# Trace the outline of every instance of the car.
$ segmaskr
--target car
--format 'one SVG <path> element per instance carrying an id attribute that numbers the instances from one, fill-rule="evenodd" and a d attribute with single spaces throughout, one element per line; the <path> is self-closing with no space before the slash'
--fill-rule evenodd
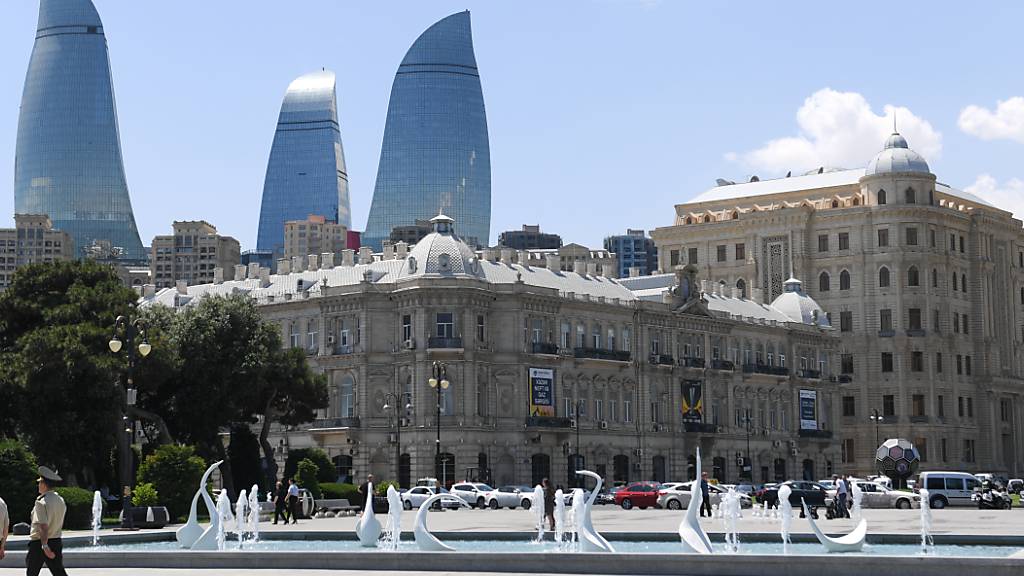
<path id="1" fill-rule="evenodd" d="M 529 509 L 532 503 L 532 489 L 525 492 L 521 491 L 523 487 L 514 485 L 505 485 L 489 493 L 486 497 L 486 505 L 492 509 L 507 508 L 514 509 L 518 507 Z"/>
<path id="2" fill-rule="evenodd" d="M 687 482 L 679 485 L 672 489 L 660 491 L 657 503 L 659 507 L 675 510 L 682 509 L 688 507 L 692 494 L 691 492 L 692 482 Z M 721 499 L 724 494 L 728 493 L 728 488 L 719 485 L 709 484 L 709 493 L 711 505 L 717 505 L 721 503 Z M 738 492 L 740 499 L 741 507 L 746 508 L 752 507 L 752 498 L 748 495 Z"/>
<path id="3" fill-rule="evenodd" d="M 748 496 L 752 496 L 758 491 L 758 486 L 750 484 L 739 484 L 735 486 L 735 491 Z"/>
<path id="4" fill-rule="evenodd" d="M 598 493 L 595 503 L 600 505 L 615 504 L 615 494 L 622 489 L 619 487 L 613 487 L 609 489 L 604 489 Z"/>
<path id="5" fill-rule="evenodd" d="M 1007 484 L 1007 489 L 1008 493 L 1013 493 L 1020 494 L 1024 488 L 1024 479 L 1014 478 L 1016 479 L 1010 479 Z"/>
<path id="6" fill-rule="evenodd" d="M 465 482 L 453 484 L 450 491 L 452 494 L 460 497 L 464 500 L 472 507 L 482 509 L 487 505 L 488 495 L 495 490 L 488 485 L 483 483 Z"/>
<path id="7" fill-rule="evenodd" d="M 856 484 L 863 493 L 861 504 L 861 508 L 892 508 L 907 509 L 920 507 L 921 498 L 919 494 L 906 491 L 893 490 L 881 484 L 864 480 L 856 480 Z M 835 497 L 835 489 L 828 489 L 827 505 L 829 506 Z M 848 497 L 848 504 L 852 504 L 852 492 Z"/>
<path id="8" fill-rule="evenodd" d="M 660 490 L 660 484 L 656 482 L 635 482 L 628 485 L 617 492 L 614 497 L 614 502 L 625 510 L 627 510 L 637 507 L 644 509 L 657 506 L 658 494 Z"/>
<path id="9" fill-rule="evenodd" d="M 401 495 L 404 509 L 409 510 L 420 507 L 427 499 L 436 493 L 437 488 L 430 486 L 417 486 L 410 489 L 405 493 Z M 442 508 L 458 509 L 461 505 L 455 499 L 443 499 L 440 504 Z M 449 493 L 447 489 L 441 488 L 441 493 Z"/>
<path id="10" fill-rule="evenodd" d="M 920 473 L 918 486 L 929 491 L 929 508 L 940 509 L 950 506 L 975 506 L 976 504 L 972 498 L 975 490 L 981 486 L 981 481 L 972 474 L 961 472 L 926 471 Z"/>
<path id="11" fill-rule="evenodd" d="M 806 502 L 809 507 L 813 508 L 826 506 L 827 493 L 825 487 L 815 482 L 809 481 L 791 481 L 783 482 L 783 485 L 788 485 L 792 491 L 789 499 L 790 503 L 795 509 L 800 510 L 802 501 Z M 759 499 L 771 508 L 778 507 L 778 490 L 782 485 L 776 485 L 765 489 Z"/>

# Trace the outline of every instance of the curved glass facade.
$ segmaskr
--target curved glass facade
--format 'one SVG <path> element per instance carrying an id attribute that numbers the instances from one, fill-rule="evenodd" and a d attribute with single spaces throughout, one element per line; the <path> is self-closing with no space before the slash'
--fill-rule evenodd
<path id="1" fill-rule="evenodd" d="M 337 114 L 335 73 L 328 71 L 319 71 L 299 77 L 289 85 L 281 109 L 266 172 L 257 239 L 257 250 L 271 250 L 278 258 L 284 251 L 284 222 L 291 220 L 304 220 L 310 215 L 323 216 L 351 229 L 351 222 L 347 175 Z"/>
<path id="2" fill-rule="evenodd" d="M 375 189 L 363 243 L 379 250 L 394 226 L 414 225 L 417 219 L 429 219 L 442 211 L 458 223 L 460 235 L 468 244 L 485 245 L 490 241 L 491 183 L 488 135 L 484 102 L 472 42 L 469 11 L 452 15 L 434 24 L 419 37 L 406 54 L 396 74 L 391 93 Z"/>
<path id="3" fill-rule="evenodd" d="M 41 0 L 37 32 L 24 87 L 19 119 L 15 165 L 15 213 L 48 214 L 55 228 L 68 232 L 74 240 L 76 256 L 81 257 L 94 242 L 114 248 L 114 255 L 126 260 L 142 261 L 145 257 L 133 214 L 124 172 L 107 46 L 101 20 L 91 0 Z"/>

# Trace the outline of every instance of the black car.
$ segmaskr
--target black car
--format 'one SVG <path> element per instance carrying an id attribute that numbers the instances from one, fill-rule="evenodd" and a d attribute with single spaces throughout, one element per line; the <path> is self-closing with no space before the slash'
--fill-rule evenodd
<path id="1" fill-rule="evenodd" d="M 802 500 L 812 509 L 825 506 L 827 494 L 825 488 L 816 482 L 808 481 L 787 481 L 780 485 L 771 487 L 765 490 L 760 498 L 762 502 L 773 508 L 778 506 L 778 490 L 783 485 L 788 485 L 792 490 L 789 500 L 794 509 L 802 511 Z"/>

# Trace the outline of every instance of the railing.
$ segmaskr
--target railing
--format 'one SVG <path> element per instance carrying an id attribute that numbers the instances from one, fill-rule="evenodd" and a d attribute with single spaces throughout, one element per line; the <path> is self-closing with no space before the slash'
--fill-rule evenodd
<path id="1" fill-rule="evenodd" d="M 672 356 L 668 355 L 660 354 L 651 354 L 649 359 L 651 364 L 662 365 L 668 365 L 670 366 L 675 364 L 675 360 Z"/>
<path id="2" fill-rule="evenodd" d="M 697 357 L 682 357 L 679 361 L 680 366 L 696 368 L 705 368 L 705 359 Z"/>
<path id="3" fill-rule="evenodd" d="M 353 353 L 353 347 L 351 344 L 347 344 L 343 345 L 339 344 L 334 347 L 334 355 L 345 355 Z"/>
<path id="4" fill-rule="evenodd" d="M 341 417 L 339 418 L 333 418 L 315 419 L 311 427 L 312 429 L 335 428 L 358 428 L 361 426 L 359 417 Z"/>
<path id="5" fill-rule="evenodd" d="M 800 369 L 797 373 L 799 377 L 806 379 L 821 379 L 821 371 L 817 370 L 807 369 Z"/>
<path id="6" fill-rule="evenodd" d="M 908 337 L 924 337 L 926 334 L 925 330 L 918 328 L 916 329 L 907 329 L 906 333 Z"/>
<path id="7" fill-rule="evenodd" d="M 526 427 L 547 428 L 571 428 L 572 418 L 537 416 L 526 417 L 525 423 Z"/>
<path id="8" fill-rule="evenodd" d="M 853 381 L 852 375 L 848 374 L 842 374 L 838 375 L 830 376 L 830 381 L 835 382 L 842 384 L 847 384 Z"/>
<path id="9" fill-rule="evenodd" d="M 895 335 L 895 330 L 889 329 L 885 329 L 883 330 L 879 330 L 878 335 L 880 337 L 894 337 Z"/>
<path id="10" fill-rule="evenodd" d="M 451 337 L 447 338 L 443 337 L 430 337 L 428 340 L 428 349 L 459 349 L 463 348 L 463 339 L 460 337 Z"/>
<path id="11" fill-rule="evenodd" d="M 531 346 L 531 352 L 534 354 L 543 354 L 558 355 L 558 349 L 557 345 L 551 343 L 541 342 L 533 342 Z"/>
<path id="12" fill-rule="evenodd" d="M 743 373 L 756 373 L 781 376 L 788 376 L 789 372 L 788 368 L 779 366 L 774 366 L 762 364 L 743 364 Z"/>
<path id="13" fill-rule="evenodd" d="M 912 416 L 909 417 L 909 421 L 912 423 L 929 423 L 931 418 L 927 415 Z"/>
<path id="14" fill-rule="evenodd" d="M 717 433 L 717 426 L 713 424 L 698 422 L 683 422 L 685 432 L 704 433 Z"/>
<path id="15" fill-rule="evenodd" d="M 826 430 L 815 430 L 801 429 L 798 433 L 799 437 L 812 438 L 831 439 L 833 436 L 833 432 Z"/>
<path id="16" fill-rule="evenodd" d="M 711 364 L 711 369 L 715 370 L 732 371 L 735 369 L 735 365 L 732 361 L 720 359 L 712 359 Z"/>
<path id="17" fill-rule="evenodd" d="M 630 352 L 595 348 L 583 348 L 579 347 L 574 349 L 574 358 L 586 358 L 604 360 L 608 360 L 624 362 L 628 362 L 632 359 Z"/>

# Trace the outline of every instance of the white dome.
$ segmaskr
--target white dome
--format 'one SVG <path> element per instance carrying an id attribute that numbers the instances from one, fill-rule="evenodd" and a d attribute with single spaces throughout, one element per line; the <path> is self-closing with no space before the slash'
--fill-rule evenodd
<path id="1" fill-rule="evenodd" d="M 802 291 L 802 283 L 795 278 L 791 278 L 784 283 L 784 292 L 772 302 L 771 306 L 795 322 L 823 327 L 830 327 L 827 315 L 813 299 Z"/>
<path id="2" fill-rule="evenodd" d="M 930 174 L 929 166 L 923 157 L 909 148 L 906 139 L 899 134 L 894 132 L 887 140 L 884 149 L 869 162 L 865 172 L 866 176 L 879 174 L 900 173 L 923 173 Z"/>
<path id="3" fill-rule="evenodd" d="M 483 275 L 474 251 L 454 233 L 454 220 L 447 216 L 440 214 L 431 220 L 435 230 L 416 243 L 407 257 L 399 277 L 430 275 L 462 276 L 466 275 L 478 277 Z"/>

